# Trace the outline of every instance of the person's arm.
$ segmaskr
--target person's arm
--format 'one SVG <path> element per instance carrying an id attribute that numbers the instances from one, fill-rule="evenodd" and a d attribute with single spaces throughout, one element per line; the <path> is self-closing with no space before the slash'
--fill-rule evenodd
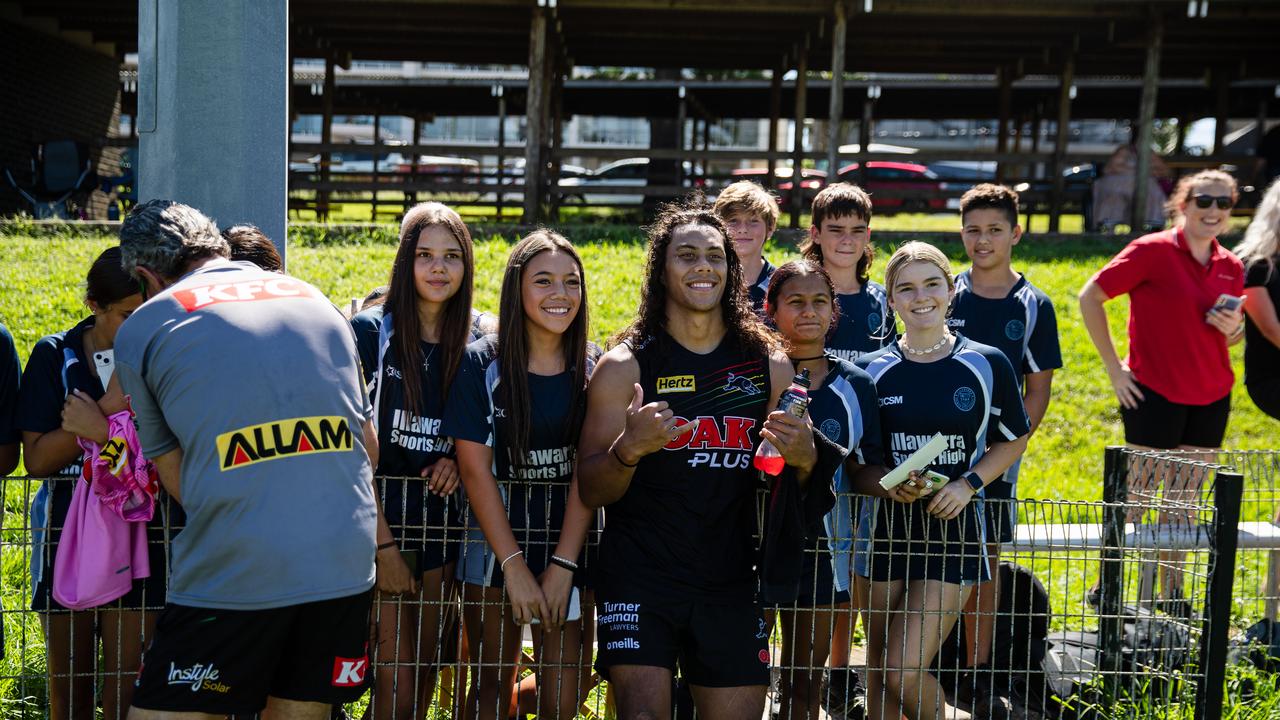
<path id="1" fill-rule="evenodd" d="M 1034 434 L 1046 413 L 1051 397 L 1053 370 L 1045 370 L 1040 372 L 1031 373 L 1024 376 L 1024 390 L 1023 401 L 1030 425 L 1029 436 Z"/>
<path id="2" fill-rule="evenodd" d="M 525 625 L 535 618 L 542 620 L 550 618 L 547 602 L 540 585 L 527 566 L 510 525 L 510 521 L 500 493 L 497 481 L 492 472 L 493 449 L 482 443 L 457 438 L 456 443 L 458 462 L 470 509 L 475 516 L 487 542 L 501 568 L 515 621 Z"/>
<path id="3" fill-rule="evenodd" d="M 578 452 L 578 489 L 581 501 L 588 507 L 601 507 L 617 501 L 626 493 L 637 465 L 644 456 L 660 450 L 687 428 L 687 424 L 677 425 L 667 402 L 644 403 L 639 367 L 626 344 L 614 348 L 603 356 L 594 371 L 588 390 L 588 401 Z"/>
<path id="4" fill-rule="evenodd" d="M 27 431 L 22 432 L 22 452 L 25 459 L 26 472 L 33 477 L 50 477 L 82 456 L 83 452 L 77 443 L 75 435 L 60 428 L 43 433 Z"/>
<path id="5" fill-rule="evenodd" d="M 795 468 L 797 480 L 803 490 L 817 462 L 817 451 L 814 442 L 812 425 L 807 415 L 802 419 L 785 412 L 774 410 L 768 414 L 760 433 L 761 437 L 768 440 L 777 448 L 787 464 Z M 771 391 L 768 407 L 775 408 L 782 394 L 789 386 L 794 375 L 794 369 L 787 357 L 780 353 L 774 353 L 769 360 Z"/>
<path id="6" fill-rule="evenodd" d="M 984 486 L 1001 476 L 1025 451 L 1030 433 L 1025 433 L 1012 441 L 995 442 L 988 446 L 986 453 L 968 472 L 976 473 L 982 480 Z M 930 503 L 926 511 L 936 517 L 949 520 L 958 516 L 977 493 L 963 477 L 952 479 L 941 489 Z"/>
<path id="7" fill-rule="evenodd" d="M 1263 336 L 1276 347 L 1280 347 L 1280 319 L 1277 315 L 1277 310 L 1269 295 L 1266 287 L 1260 286 L 1246 288 L 1244 292 L 1244 309 L 1253 324 Z"/>
<path id="8" fill-rule="evenodd" d="M 593 518 L 592 510 L 586 507 L 579 496 L 577 472 L 570 480 L 564 519 L 554 554 L 575 563 L 581 551 Z M 573 572 L 556 564 L 549 564 L 540 578 L 542 590 L 548 606 L 549 615 L 543 617 L 550 627 L 557 627 L 566 621 L 573 577 Z"/>
<path id="9" fill-rule="evenodd" d="M 168 494 L 178 503 L 182 504 L 181 489 L 181 467 L 184 455 L 182 448 L 178 447 L 151 459 L 156 469 L 162 485 Z"/>
<path id="10" fill-rule="evenodd" d="M 1104 305 L 1109 298 L 1099 285 L 1092 279 L 1085 284 L 1079 294 L 1079 303 L 1082 321 L 1090 338 L 1102 361 L 1119 402 L 1124 407 L 1130 409 L 1136 408 L 1138 403 L 1145 399 L 1132 376 L 1130 369 L 1119 359 L 1112 339 Z"/>

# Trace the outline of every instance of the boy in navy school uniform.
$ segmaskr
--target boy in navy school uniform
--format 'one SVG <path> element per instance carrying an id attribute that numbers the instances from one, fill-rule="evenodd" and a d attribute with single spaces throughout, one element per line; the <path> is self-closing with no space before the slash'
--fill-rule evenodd
<path id="1" fill-rule="evenodd" d="M 742 265 L 743 277 L 754 311 L 763 318 L 763 308 L 770 278 L 776 268 L 762 253 L 764 244 L 776 229 L 780 211 L 775 197 L 767 190 L 754 182 L 744 180 L 732 183 L 718 195 L 713 209 L 726 225 L 735 250 Z"/>
<path id="2" fill-rule="evenodd" d="M 1062 366 L 1054 307 L 1048 296 L 1011 267 L 1011 252 L 1023 236 L 1019 221 L 1019 196 L 1007 186 L 985 183 L 972 188 L 961 197 L 962 241 L 973 266 L 958 276 L 949 327 L 968 338 L 1000 349 L 1012 364 L 1020 384 L 1033 435 L 1049 406 L 1053 371 Z M 1016 482 L 1020 461 L 1007 471 L 1003 480 L 995 480 L 986 488 L 988 497 L 998 501 L 988 504 L 988 536 L 992 580 L 978 585 L 965 607 L 966 660 L 971 668 L 980 668 L 989 662 L 994 636 L 994 618 L 999 592 L 997 565 L 1000 543 L 1012 541 L 1016 513 Z M 990 683 L 986 675 L 979 675 L 977 685 Z"/>

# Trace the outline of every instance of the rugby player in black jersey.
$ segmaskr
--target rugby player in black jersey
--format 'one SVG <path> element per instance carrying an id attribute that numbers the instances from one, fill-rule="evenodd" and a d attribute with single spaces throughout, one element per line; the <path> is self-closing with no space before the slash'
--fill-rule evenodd
<path id="1" fill-rule="evenodd" d="M 607 506 L 597 576 L 598 646 L 597 667 L 614 689 L 620 718 L 670 718 L 672 677 L 678 663 L 691 688 L 699 717 L 709 720 L 759 717 L 763 711 L 770 659 L 764 620 L 756 600 L 753 539 L 756 528 L 753 504 L 759 476 L 751 466 L 752 453 L 762 435 L 775 444 L 803 484 L 818 460 L 809 423 L 778 412 L 768 414 L 794 372 L 775 339 L 754 314 L 742 281 L 742 269 L 722 221 L 709 210 L 689 204 L 667 207 L 652 228 L 639 316 L 598 364 L 589 389 L 587 414 L 579 447 L 580 495 L 588 506 Z"/>

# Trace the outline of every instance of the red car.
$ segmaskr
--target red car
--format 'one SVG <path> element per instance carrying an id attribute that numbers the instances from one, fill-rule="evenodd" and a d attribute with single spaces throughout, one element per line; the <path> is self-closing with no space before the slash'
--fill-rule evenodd
<path id="1" fill-rule="evenodd" d="M 938 212 L 947 210 L 947 199 L 941 194 L 946 187 L 936 174 L 923 165 L 913 163 L 890 161 L 868 161 L 865 176 L 861 186 L 871 194 L 875 211 L 892 210 L 911 212 Z M 841 181 L 857 183 L 859 163 L 853 163 L 840 169 L 838 176 Z"/>
<path id="2" fill-rule="evenodd" d="M 825 184 L 826 178 L 826 171 L 809 168 L 803 168 L 801 172 L 804 202 L 806 210 L 813 199 Z M 779 204 L 784 212 L 788 210 L 790 206 L 791 192 L 793 187 L 792 174 L 792 167 L 776 167 L 774 174 L 776 182 L 775 190 L 779 196 Z M 747 168 L 734 170 L 731 174 L 734 181 L 743 180 L 749 180 L 765 186 L 767 174 L 767 168 Z"/>

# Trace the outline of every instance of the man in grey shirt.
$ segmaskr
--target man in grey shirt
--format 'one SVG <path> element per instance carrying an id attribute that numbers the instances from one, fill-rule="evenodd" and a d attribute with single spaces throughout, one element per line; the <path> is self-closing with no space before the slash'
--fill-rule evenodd
<path id="1" fill-rule="evenodd" d="M 173 713 L 251 714 L 265 709 L 271 717 L 327 719 L 331 704 L 353 701 L 363 692 L 368 672 L 367 637 L 372 584 L 392 593 L 412 590 L 412 579 L 404 565 L 375 569 L 375 554 L 393 538 L 376 505 L 371 470 L 377 445 L 350 326 L 321 293 L 303 281 L 227 260 L 229 249 L 213 222 L 193 208 L 168 201 L 151 201 L 138 206 L 120 228 L 124 267 L 138 278 L 148 299 L 121 327 L 116 343 L 117 374 L 132 403 L 144 455 L 155 462 L 164 486 L 186 509 L 187 525 L 173 540 L 170 587 L 154 640 L 145 653 L 130 716 L 134 720 L 171 717 Z"/>

